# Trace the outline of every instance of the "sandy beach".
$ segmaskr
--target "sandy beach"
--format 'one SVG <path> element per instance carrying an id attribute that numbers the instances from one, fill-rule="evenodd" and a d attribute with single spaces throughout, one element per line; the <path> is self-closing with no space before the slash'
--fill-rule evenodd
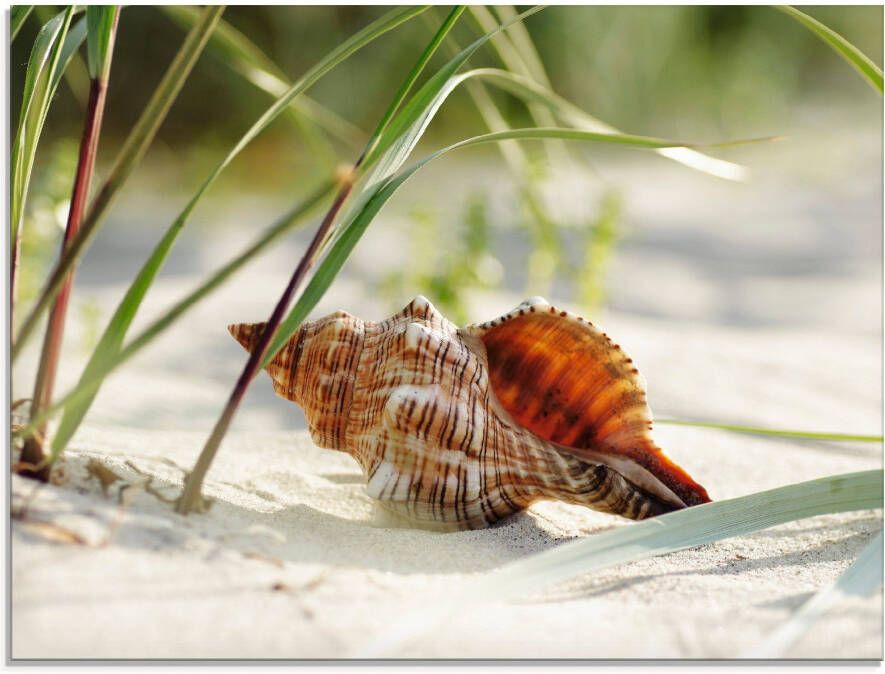
<path id="1" fill-rule="evenodd" d="M 170 507 L 245 360 L 224 327 L 231 322 L 264 320 L 307 234 L 301 233 L 248 269 L 107 381 L 50 486 L 12 477 L 12 658 L 360 658 L 401 623 L 416 620 L 460 584 L 518 558 L 631 522 L 578 507 L 545 501 L 491 529 L 443 534 L 410 528 L 379 513 L 367 495 L 359 467 L 348 455 L 313 447 L 297 407 L 274 396 L 265 373 L 256 380 L 209 474 L 205 491 L 215 501 L 209 513 L 182 517 Z M 674 417 L 822 431 L 880 434 L 882 426 L 881 335 L 881 190 L 849 181 L 823 191 L 810 168 L 785 189 L 777 165 L 756 177 L 762 194 L 749 201 L 744 186 L 710 182 L 660 160 L 650 169 L 613 166 L 612 175 L 633 187 L 627 197 L 630 234 L 609 268 L 610 309 L 590 318 L 618 340 L 648 381 L 650 406 L 658 418 Z M 818 517 L 592 574 L 515 602 L 481 604 L 382 655 L 397 658 L 735 658 L 757 645 L 814 593 L 834 582 L 883 525 L 879 510 Z M 813 478 L 882 467 L 881 445 L 785 440 L 660 424 L 653 430 L 657 442 L 719 500 Z M 839 605 L 785 654 L 791 658 L 883 658 L 883 592 Z M 258 212 L 232 208 L 206 250 L 185 237 L 151 293 L 132 335 L 254 234 L 226 226 L 249 215 L 256 224 L 271 221 L 275 203 Z M 391 313 L 390 301 L 374 294 L 366 272 L 387 265 L 408 223 L 395 208 L 358 248 L 353 260 L 312 315 L 343 309 L 376 321 Z M 108 313 L 125 290 L 124 279 L 95 275 L 85 263 L 77 302 L 87 298 Z M 485 321 L 518 305 L 526 294 L 512 282 L 499 292 L 470 295 L 470 316 Z M 58 391 L 72 387 L 86 360 L 85 327 L 72 321 Z M 127 212 L 134 232 L 149 218 L 167 221 L 166 212 L 146 214 L 137 201 L 122 201 L 116 215 Z M 709 188 L 708 199 L 690 208 L 660 193 L 688 194 L 695 180 Z M 35 361 L 33 349 L 16 369 L 16 387 L 25 389 Z M 112 243 L 98 241 L 90 254 L 128 264 Z M 845 154 L 844 165 L 875 165 L 880 153 Z M 432 175 L 403 196 L 405 205 L 422 198 Z M 855 228 L 842 237 L 834 212 L 847 213 Z M 574 309 L 555 286 L 547 299 Z"/>
<path id="2" fill-rule="evenodd" d="M 208 515 L 178 516 L 164 500 L 177 496 L 183 468 L 190 467 L 205 437 L 203 432 L 136 429 L 88 424 L 80 430 L 67 455 L 60 484 L 40 487 L 15 476 L 12 506 L 28 508 L 13 529 L 13 656 L 17 658 L 310 658 L 355 657 L 393 623 L 421 613 L 462 581 L 553 545 L 630 522 L 575 506 L 545 502 L 488 530 L 441 534 L 406 528 L 380 514 L 366 494 L 358 464 L 346 454 L 315 448 L 304 431 L 236 431 L 226 439 L 205 488 L 215 502 Z M 724 658 L 741 656 L 813 594 L 835 580 L 882 525 L 880 511 L 819 517 L 583 577 L 517 603 L 484 605 L 387 655 L 391 657 Z M 823 411 L 846 400 L 864 401 L 870 415 L 845 418 L 850 427 L 874 427 L 878 380 L 858 365 L 876 354 L 876 345 L 815 338 L 805 345 L 793 335 L 755 334 L 781 356 L 780 366 L 801 376 L 785 376 L 742 339 L 723 366 L 721 352 L 729 331 L 693 330 L 693 336 L 654 329 L 654 322 L 612 317 L 623 343 L 655 382 L 720 367 L 711 385 L 709 416 L 731 390 L 761 405 L 774 397 L 795 426 L 816 427 Z M 719 499 L 831 474 L 881 467 L 879 446 L 774 440 L 707 430 L 660 425 L 654 430 L 660 444 Z M 792 657 L 882 658 L 882 593 L 830 614 L 788 654 Z M 822 353 L 859 366 L 841 389 L 822 385 L 832 364 L 816 356 Z M 662 386 L 652 387 L 651 405 L 679 411 L 681 402 Z M 97 463 L 117 477 L 103 494 Z M 692 350 L 692 370 L 672 355 L 680 348 Z M 265 374 L 254 388 L 270 388 Z M 801 395 L 811 382 L 817 395 Z"/>

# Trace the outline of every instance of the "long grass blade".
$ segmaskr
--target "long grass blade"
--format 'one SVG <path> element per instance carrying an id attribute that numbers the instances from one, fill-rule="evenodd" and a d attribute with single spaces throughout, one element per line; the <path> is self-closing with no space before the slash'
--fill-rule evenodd
<path id="1" fill-rule="evenodd" d="M 497 33 L 506 28 L 508 24 L 503 25 L 480 37 L 455 56 L 424 84 L 412 98 L 389 122 L 381 134 L 373 134 L 374 139 L 359 163 L 364 170 L 377 162 L 377 166 L 366 181 L 360 194 L 341 221 L 346 222 L 352 221 L 387 180 L 402 166 L 447 97 L 465 79 L 465 75 L 456 76 L 457 72 L 480 47 Z M 515 17 L 512 21 L 521 21 L 542 10 L 545 6 L 536 6 Z M 336 236 L 343 228 L 339 227 Z"/>
<path id="2" fill-rule="evenodd" d="M 446 97 L 456 87 L 451 81 L 457 72 L 480 47 L 510 24 L 503 24 L 493 31 L 481 36 L 448 62 L 423 85 L 388 125 L 385 132 L 366 157 L 366 165 L 370 164 L 380 157 L 387 155 L 376 170 L 375 175 L 381 177 L 387 177 L 397 170 L 404 162 L 415 143 L 415 139 L 420 137 Z M 514 21 L 521 21 L 544 9 L 544 6 L 536 6 L 518 15 Z M 396 143 L 397 151 L 388 153 L 388 149 Z"/>
<path id="3" fill-rule="evenodd" d="M 881 530 L 864 549 L 855 561 L 837 580 L 835 584 L 817 593 L 810 599 L 785 623 L 774 632 L 759 646 L 748 651 L 742 657 L 758 659 L 771 659 L 784 657 L 788 651 L 809 629 L 823 615 L 848 597 L 867 597 L 880 588 L 883 582 L 883 534 Z"/>
<path id="4" fill-rule="evenodd" d="M 126 140 L 108 176 L 84 218 L 79 231 L 53 269 L 34 306 L 22 323 L 11 348 L 11 357 L 14 362 L 21 353 L 24 346 L 37 324 L 40 317 L 54 299 L 67 275 L 77 262 L 88 244 L 97 232 L 103 216 L 116 194 L 142 159 L 198 58 L 224 7 L 211 6 L 204 9 L 201 20 L 188 35 Z"/>
<path id="5" fill-rule="evenodd" d="M 484 68 L 473 71 L 476 77 L 524 100 L 531 100 L 538 104 L 546 106 L 563 122 L 574 127 L 605 133 L 620 133 L 620 130 L 594 117 L 549 89 L 523 76 L 503 70 L 491 68 Z M 664 148 L 655 151 L 660 155 L 682 164 L 687 167 L 724 179 L 734 181 L 746 181 L 749 176 L 749 171 L 741 165 L 716 158 L 686 147 Z"/>
<path id="6" fill-rule="evenodd" d="M 64 46 L 61 61 L 62 66 L 57 70 L 57 74 L 65 79 L 71 93 L 80 105 L 84 113 L 88 103 L 90 80 L 86 63 L 78 50 L 81 43 L 77 43 L 77 49 L 66 58 L 67 47 Z M 54 16 L 52 6 L 35 5 L 33 14 L 36 19 L 42 23 L 48 22 Z M 66 44 L 78 30 L 82 31 L 83 38 L 85 41 L 86 29 L 86 24 L 84 20 L 72 25 L 66 38 Z M 78 14 L 77 9 L 75 9 L 75 16 Z"/>
<path id="7" fill-rule="evenodd" d="M 256 87 L 275 98 L 283 95 L 292 84 L 284 72 L 256 45 L 244 34 L 226 21 L 222 20 L 211 38 L 208 49 L 221 58 L 226 65 Z M 352 145 L 363 145 L 368 134 L 330 109 L 322 105 L 307 95 L 303 94 L 291 102 L 298 115 L 303 115 L 335 137 Z M 198 17 L 198 10 L 194 7 L 166 5 L 159 8 L 181 27 L 189 28 Z"/>
<path id="8" fill-rule="evenodd" d="M 25 81 L 17 128 L 12 140 L 10 167 L 10 212 L 11 278 L 10 297 L 14 306 L 16 279 L 20 246 L 20 230 L 37 146 L 55 89 L 54 83 L 59 81 L 53 77 L 59 65 L 66 36 L 73 16 L 74 8 L 68 7 L 44 25 L 39 32 L 32 47 L 25 76 Z"/>
<path id="9" fill-rule="evenodd" d="M 11 8 L 10 17 L 10 42 L 14 41 L 23 24 L 34 8 L 32 5 L 18 5 Z"/>
<path id="10" fill-rule="evenodd" d="M 816 432 L 748 426 L 744 425 L 672 419 L 656 419 L 654 423 L 659 424 L 716 429 L 740 433 L 753 434 L 775 437 L 807 439 L 811 440 L 878 443 L 883 443 L 883 436 L 879 435 L 849 434 L 844 433 Z"/>
<path id="11" fill-rule="evenodd" d="M 465 6 L 455 6 L 449 13 L 401 85 L 375 129 L 363 155 L 357 164 L 361 164 L 364 157 L 371 156 L 394 117 L 400 109 L 401 105 L 430 60 L 449 33 L 455 23 L 464 11 Z"/>
<path id="12" fill-rule="evenodd" d="M 130 325 L 147 292 L 196 205 L 220 174 L 241 151 L 284 110 L 297 95 L 312 85 L 330 70 L 367 44 L 425 10 L 425 7 L 406 7 L 392 10 L 344 42 L 312 68 L 281 97 L 275 101 L 247 131 L 204 181 L 197 191 L 161 239 L 138 274 L 114 313 L 81 377 L 81 382 L 100 380 L 99 374 L 107 369 L 107 361 L 115 356 L 120 349 Z M 53 460 L 63 450 L 82 420 L 98 391 L 99 385 L 95 385 L 88 396 L 80 404 L 67 406 L 53 441 L 52 454 Z"/>
<path id="13" fill-rule="evenodd" d="M 452 588 L 447 597 L 435 607 L 420 614 L 405 616 L 400 623 L 390 626 L 384 641 L 376 641 L 353 655 L 360 657 L 379 657 L 392 654 L 394 649 L 426 633 L 457 612 L 462 612 L 488 601 L 507 601 L 541 592 L 552 585 L 586 574 L 615 566 L 748 534 L 782 524 L 819 515 L 883 508 L 883 473 L 881 469 L 826 477 L 681 510 L 583 538 L 505 565 L 494 571 L 464 582 L 460 588 Z"/>
<path id="14" fill-rule="evenodd" d="M 881 94 L 883 90 L 883 72 L 873 61 L 842 36 L 812 17 L 791 6 L 776 6 L 777 9 L 793 18 L 804 26 L 826 43 L 859 73 L 875 89 Z"/>
<path id="15" fill-rule="evenodd" d="M 546 76 L 540 63 L 535 64 L 535 71 L 529 66 L 523 49 L 519 49 L 513 41 L 514 31 L 522 29 L 524 38 L 531 42 L 523 22 L 509 22 L 507 29 L 495 35 L 489 43 L 507 69 L 550 88 Z M 556 126 L 555 121 L 549 109 L 532 101 L 527 101 L 526 104 L 534 126 L 545 127 Z M 499 22 L 487 7 L 480 5 L 472 5 L 470 10 L 473 17 L 485 33 L 492 30 Z M 545 141 L 544 146 L 550 159 L 554 164 L 565 167 L 569 166 L 569 159 L 567 151 L 561 141 Z M 516 17 L 516 12 L 509 13 L 510 18 Z"/>

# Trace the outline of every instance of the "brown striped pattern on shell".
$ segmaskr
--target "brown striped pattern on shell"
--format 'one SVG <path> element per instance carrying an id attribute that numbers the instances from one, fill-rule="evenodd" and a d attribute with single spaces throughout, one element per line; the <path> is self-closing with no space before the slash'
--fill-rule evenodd
<path id="1" fill-rule="evenodd" d="M 268 367 L 277 393 L 303 406 L 316 444 L 348 452 L 358 461 L 366 477 L 368 493 L 384 505 L 427 526 L 447 528 L 473 528 L 485 526 L 522 509 L 539 499 L 558 499 L 639 520 L 683 506 L 679 499 L 644 488 L 591 452 L 582 455 L 559 442 L 577 431 L 566 428 L 573 410 L 566 405 L 555 409 L 556 423 L 543 416 L 545 401 L 528 401 L 501 376 L 523 367 L 541 376 L 532 366 L 533 339 L 516 340 L 526 356 L 520 363 L 496 357 L 491 366 L 484 341 L 489 335 L 490 353 L 499 352 L 501 335 L 494 332 L 520 314 L 535 313 L 546 303 L 526 303 L 497 321 L 460 330 L 419 296 L 401 312 L 381 322 L 364 322 L 342 311 L 304 326 Z M 253 348 L 263 324 L 229 326 L 232 334 L 247 349 Z M 568 371 L 543 373 L 545 383 L 555 385 L 557 376 L 569 378 Z M 528 386 L 531 379 L 523 378 L 518 386 Z"/>

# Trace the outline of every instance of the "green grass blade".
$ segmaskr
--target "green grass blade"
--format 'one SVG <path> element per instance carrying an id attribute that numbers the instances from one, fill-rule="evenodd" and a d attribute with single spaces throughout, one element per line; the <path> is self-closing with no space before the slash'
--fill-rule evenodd
<path id="1" fill-rule="evenodd" d="M 508 21 L 506 30 L 495 35 L 489 43 L 507 69 L 545 85 L 547 79 L 542 66 L 537 78 L 526 60 L 529 56 L 522 49 L 518 48 L 513 40 L 515 30 L 522 29 L 524 38 L 531 42 L 527 30 L 522 22 Z M 557 125 L 551 113 L 547 108 L 532 101 L 525 101 L 533 126 L 546 127 Z M 545 141 L 544 146 L 550 161 L 559 166 L 568 167 L 570 160 L 564 144 L 560 141 Z M 493 29 L 499 22 L 487 7 L 480 5 L 474 5 L 469 8 L 473 17 L 483 31 L 487 32 Z M 511 20 L 516 14 L 514 10 L 508 14 Z"/>
<path id="2" fill-rule="evenodd" d="M 53 459 L 61 453 L 84 417 L 100 386 L 100 374 L 107 369 L 107 364 L 119 351 L 129 327 L 147 292 L 194 208 L 223 170 L 239 153 L 253 139 L 282 112 L 297 95 L 312 85 L 330 70 L 370 42 L 422 12 L 427 7 L 406 7 L 392 10 L 341 44 L 304 75 L 255 122 L 210 174 L 163 236 L 138 274 L 114 313 L 81 377 L 80 382 L 99 381 L 81 403 L 70 405 L 66 408 L 52 444 Z"/>
<path id="3" fill-rule="evenodd" d="M 427 64 L 449 33 L 454 24 L 464 11 L 465 6 L 454 6 L 432 39 L 426 47 L 395 95 L 382 118 L 377 125 L 367 146 L 365 155 L 371 156 L 376 145 L 379 141 L 410 91 Z"/>
<path id="4" fill-rule="evenodd" d="M 78 51 L 83 43 L 87 38 L 87 23 L 85 19 L 80 19 L 77 23 L 72 26 L 65 37 L 62 47 L 58 65 L 52 73 L 51 88 L 54 93 L 62 79 L 68 71 L 68 67 L 78 57 Z"/>
<path id="5" fill-rule="evenodd" d="M 267 229 L 255 242 L 210 276 L 199 286 L 166 311 L 127 343 L 122 350 L 103 361 L 103 370 L 95 372 L 90 380 L 82 381 L 49 407 L 29 424 L 18 429 L 13 435 L 17 437 L 26 437 L 65 406 L 81 404 L 87 400 L 89 392 L 97 387 L 101 381 L 163 333 L 194 306 L 217 289 L 242 267 L 298 224 L 332 193 L 335 183 L 330 180 L 316 188 L 296 206 Z"/>
<path id="6" fill-rule="evenodd" d="M 54 299 L 63 282 L 99 228 L 103 216 L 115 196 L 143 157 L 202 51 L 207 39 L 224 8 L 211 6 L 204 9 L 200 22 L 188 35 L 126 140 L 106 180 L 93 201 L 77 235 L 59 258 L 37 300 L 21 325 L 11 349 L 11 359 L 15 361 L 38 323 L 40 317 Z"/>
<path id="7" fill-rule="evenodd" d="M 361 164 L 362 170 L 377 163 L 373 173 L 366 182 L 361 192 L 342 221 L 351 221 L 365 206 L 385 181 L 400 169 L 434 117 L 439 108 L 451 92 L 464 80 L 465 76 L 456 76 L 457 72 L 477 49 L 509 24 L 505 24 L 477 39 L 448 62 L 429 79 L 389 122 L 362 158 Z M 536 6 L 517 16 L 513 21 L 520 21 L 542 10 L 544 6 Z"/>
<path id="8" fill-rule="evenodd" d="M 358 653 L 359 657 L 380 657 L 412 639 L 428 632 L 436 625 L 455 614 L 487 601 L 506 601 L 531 595 L 563 581 L 607 568 L 707 544 L 818 515 L 883 508 L 883 473 L 881 469 L 826 477 L 689 508 L 599 533 L 505 565 L 496 570 L 467 581 L 459 588 L 453 588 L 448 598 L 433 610 L 420 615 L 406 616 L 400 624 L 392 625 L 383 643 L 375 643 Z"/>
<path id="9" fill-rule="evenodd" d="M 795 644 L 822 615 L 845 599 L 851 597 L 865 597 L 870 595 L 883 585 L 883 534 L 881 530 L 864 549 L 855 561 L 837 580 L 835 584 L 817 593 L 805 603 L 800 608 L 791 618 L 768 637 L 762 644 L 746 653 L 743 657 L 758 659 L 771 659 L 784 657 L 789 649 Z"/>
<path id="10" fill-rule="evenodd" d="M 654 423 L 659 424 L 716 429 L 740 433 L 755 434 L 774 437 L 793 438 L 826 441 L 834 441 L 883 443 L 883 436 L 879 435 L 849 434 L 842 433 L 816 432 L 758 427 L 744 425 L 671 419 L 656 419 Z"/>
<path id="11" fill-rule="evenodd" d="M 223 19 L 213 34 L 208 47 L 230 68 L 256 87 L 275 98 L 284 94 L 291 84 L 285 73 L 256 45 L 249 38 Z M 291 103 L 296 112 L 321 127 L 334 137 L 353 145 L 363 145 L 367 136 L 365 132 L 330 109 L 322 105 L 306 95 L 301 95 Z M 195 7 L 164 5 L 159 8 L 179 25 L 188 29 L 198 18 L 198 11 Z"/>
<path id="12" fill-rule="evenodd" d="M 423 85 L 387 126 L 386 130 L 367 156 L 365 162 L 368 166 L 381 156 L 386 155 L 385 160 L 376 174 L 383 179 L 395 172 L 403 163 L 414 145 L 414 139 L 420 137 L 444 99 L 454 87 L 451 81 L 455 74 L 480 47 L 510 24 L 503 24 L 493 31 L 481 36 L 448 62 L 432 77 Z M 545 8 L 537 5 L 517 16 L 513 21 L 521 21 Z M 396 143 L 398 151 L 390 153 L 386 152 Z M 448 92 L 441 96 L 442 91 Z"/>
<path id="13" fill-rule="evenodd" d="M 869 84 L 881 94 L 883 90 L 883 72 L 873 61 L 842 36 L 810 16 L 790 6 L 775 6 L 778 10 L 790 16 L 803 25 L 826 43 L 863 76 Z"/>
<path id="14" fill-rule="evenodd" d="M 87 65 L 79 50 L 82 41 L 77 44 L 77 48 L 69 56 L 65 56 L 67 43 L 75 32 L 81 31 L 85 41 L 86 29 L 85 20 L 81 20 L 69 30 L 61 61 L 65 66 L 57 71 L 59 77 L 63 76 L 71 93 L 79 103 L 84 114 L 88 106 L 88 101 L 90 81 Z M 37 5 L 34 9 L 33 16 L 42 23 L 46 23 L 53 17 L 53 10 L 51 6 Z M 75 17 L 79 11 L 75 9 Z"/>
<path id="15" fill-rule="evenodd" d="M 524 100 L 548 107 L 562 122 L 575 127 L 605 133 L 621 133 L 618 129 L 599 120 L 545 87 L 527 78 L 511 72 L 490 68 L 482 68 L 471 72 L 484 81 Z M 694 169 L 726 180 L 743 181 L 748 178 L 749 172 L 745 167 L 707 155 L 686 147 L 665 148 L 655 151 L 660 155 Z"/>
<path id="16" fill-rule="evenodd" d="M 14 41 L 23 24 L 34 8 L 32 5 L 18 5 L 11 8 L 10 17 L 10 42 Z"/>
<path id="17" fill-rule="evenodd" d="M 86 7 L 87 35 L 87 63 L 90 79 L 106 81 L 110 63 L 108 56 L 112 33 L 119 10 L 119 6 L 107 5 L 96 5 Z"/>
<path id="18" fill-rule="evenodd" d="M 26 72 L 24 88 L 17 129 L 12 139 L 10 170 L 11 174 L 10 216 L 12 246 L 17 241 L 37 146 L 54 91 L 54 74 L 59 64 L 63 46 L 73 14 L 73 7 L 69 7 L 44 25 L 39 32 L 32 47 Z"/>
<path id="19" fill-rule="evenodd" d="M 626 134 L 606 134 L 569 129 L 513 129 L 501 132 L 495 132 L 467 139 L 439 150 L 387 180 L 375 183 L 370 187 L 360 208 L 346 218 L 339 237 L 335 240 L 301 297 L 281 325 L 270 345 L 261 365 L 266 366 L 295 333 L 297 329 L 331 284 L 371 221 L 398 188 L 419 170 L 432 161 L 452 151 L 470 146 L 507 140 L 541 140 L 550 138 L 619 144 L 630 147 L 649 148 L 680 146 L 685 144 L 666 140 Z M 438 93 L 443 99 L 467 74 L 450 80 L 445 89 Z M 416 128 L 423 129 L 428 122 L 423 117 L 416 122 Z M 418 141 L 413 134 L 403 134 L 413 143 Z M 436 109 L 441 102 L 435 99 L 430 108 Z M 394 147 L 397 156 L 405 151 Z"/>

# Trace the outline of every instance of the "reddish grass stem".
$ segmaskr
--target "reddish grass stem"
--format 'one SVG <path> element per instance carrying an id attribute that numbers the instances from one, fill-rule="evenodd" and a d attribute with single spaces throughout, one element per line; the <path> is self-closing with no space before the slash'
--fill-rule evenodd
<path id="1" fill-rule="evenodd" d="M 242 372 L 192 471 L 185 477 L 183 491 L 176 503 L 176 512 L 184 514 L 194 511 L 203 512 L 207 506 L 201 496 L 202 483 L 224 436 L 252 380 L 258 372 L 265 354 L 283 319 L 295 293 L 316 261 L 321 245 L 329 233 L 341 208 L 352 190 L 354 175 L 364 157 L 360 157 L 353 169 L 342 174 L 338 193 L 291 277 L 270 318 L 256 346 L 252 351 Z"/>
<path id="2" fill-rule="evenodd" d="M 85 124 L 81 141 L 78 162 L 61 254 L 67 249 L 79 230 L 87 201 L 95 163 L 107 91 L 107 80 L 100 76 L 91 81 Z M 73 268 L 66 277 L 51 308 L 36 378 L 30 413 L 31 419 L 35 419 L 51 402 L 62 345 L 67 309 L 74 278 Z M 45 481 L 49 478 L 49 465 L 45 460 L 44 445 L 46 426 L 45 421 L 24 444 L 20 462 L 36 467 L 23 469 L 22 474 Z M 114 26 L 111 32 L 111 52 L 119 14 L 114 17 Z"/>

